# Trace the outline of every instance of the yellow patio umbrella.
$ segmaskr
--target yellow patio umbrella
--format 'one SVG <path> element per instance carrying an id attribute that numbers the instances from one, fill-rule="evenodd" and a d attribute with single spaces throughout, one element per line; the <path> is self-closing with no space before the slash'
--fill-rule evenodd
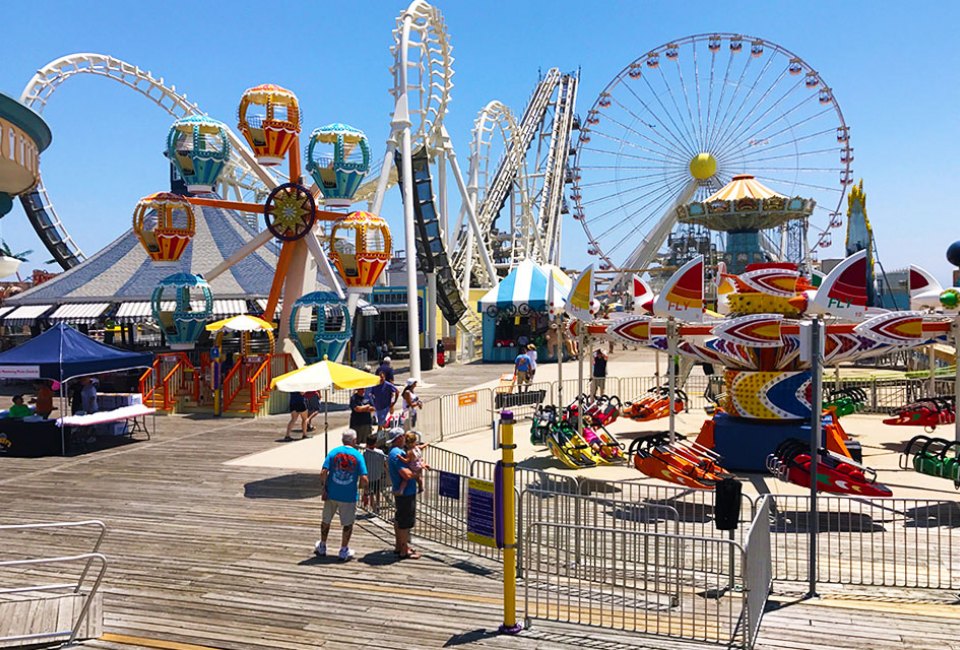
<path id="1" fill-rule="evenodd" d="M 248 314 L 243 314 L 230 317 L 207 325 L 205 330 L 217 333 L 217 347 L 222 349 L 222 339 L 224 331 L 236 332 L 240 333 L 241 341 L 241 353 L 246 353 L 250 333 L 263 331 L 267 333 L 271 354 L 275 345 L 273 334 L 275 327 L 272 323 Z"/>
<path id="2" fill-rule="evenodd" d="M 276 388 L 283 392 L 303 392 L 315 390 L 324 390 L 324 432 L 326 453 L 330 451 L 327 437 L 328 427 L 328 392 L 331 388 L 340 389 L 352 389 L 372 387 L 378 384 L 380 380 L 379 376 L 345 365 L 325 359 L 319 362 L 314 363 L 276 377 L 271 382 L 271 388 Z"/>
<path id="3" fill-rule="evenodd" d="M 206 331 L 217 332 L 224 329 L 232 331 L 246 332 L 261 331 L 271 331 L 275 328 L 273 324 L 262 319 L 251 315 L 243 314 L 234 316 L 206 325 Z"/>

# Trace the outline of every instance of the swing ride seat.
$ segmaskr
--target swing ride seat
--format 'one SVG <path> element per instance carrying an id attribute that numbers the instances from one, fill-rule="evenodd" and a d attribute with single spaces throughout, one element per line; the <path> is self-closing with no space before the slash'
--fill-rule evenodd
<path id="1" fill-rule="evenodd" d="M 876 471 L 852 460 L 822 448 L 818 450 L 817 481 L 818 490 L 828 493 L 886 497 L 892 496 L 892 491 L 886 486 L 876 482 Z M 809 488 L 811 479 L 811 459 L 808 442 L 792 437 L 780 443 L 774 452 L 767 457 L 767 468 L 770 473 L 782 481 Z"/>
<path id="2" fill-rule="evenodd" d="M 955 488 L 960 489 L 960 441 L 955 441 L 923 435 L 918 435 L 908 442 L 900 458 L 900 469 L 911 469 L 922 474 L 954 481 Z"/>

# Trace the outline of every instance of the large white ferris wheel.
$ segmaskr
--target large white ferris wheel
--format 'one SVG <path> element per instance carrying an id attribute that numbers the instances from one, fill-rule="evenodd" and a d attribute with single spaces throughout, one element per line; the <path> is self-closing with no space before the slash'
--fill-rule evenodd
<path id="1" fill-rule="evenodd" d="M 572 195 L 574 217 L 586 232 L 588 254 L 595 257 L 603 270 L 636 270 L 681 263 L 694 255 L 723 247 L 723 241 L 714 235 L 676 224 L 676 206 L 707 197 L 740 173 L 752 174 L 781 195 L 813 197 L 818 205 L 808 223 L 796 222 L 776 232 L 765 231 L 762 244 L 772 258 L 807 263 L 815 259 L 818 250 L 832 245 L 832 230 L 842 225 L 841 208 L 847 186 L 852 183 L 850 132 L 834 94 L 818 72 L 796 54 L 768 40 L 735 34 L 714 33 L 686 37 L 654 48 L 628 65 L 605 87 L 587 113 L 578 141 Z"/>

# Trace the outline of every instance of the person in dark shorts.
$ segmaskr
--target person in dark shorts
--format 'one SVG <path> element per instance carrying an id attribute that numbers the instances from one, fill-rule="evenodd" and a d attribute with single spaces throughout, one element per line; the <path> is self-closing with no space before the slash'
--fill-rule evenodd
<path id="1" fill-rule="evenodd" d="M 358 440 L 366 440 L 373 431 L 372 416 L 375 410 L 365 388 L 359 388 L 351 395 L 349 403 L 350 411 L 349 427 L 358 433 Z"/>
<path id="2" fill-rule="evenodd" d="M 307 408 L 307 426 L 306 431 L 310 432 L 314 431 L 313 420 L 320 414 L 322 406 L 319 391 L 314 390 L 312 391 L 308 391 L 303 394 Z"/>
<path id="3" fill-rule="evenodd" d="M 307 430 L 307 409 L 306 402 L 301 392 L 294 392 L 290 394 L 290 410 L 291 418 L 287 425 L 284 441 L 292 441 L 291 433 L 298 418 L 301 422 L 301 428 L 302 434 L 301 439 L 309 437 Z"/>
<path id="4" fill-rule="evenodd" d="M 394 524 L 395 536 L 395 552 L 403 559 L 418 559 L 422 556 L 410 546 L 411 532 L 415 525 L 416 519 L 416 500 L 418 488 L 416 480 L 409 480 L 414 478 L 414 473 L 404 465 L 402 460 L 404 453 L 402 446 L 404 441 L 405 433 L 402 428 L 392 429 L 390 440 L 391 448 L 388 457 L 388 469 L 394 493 L 396 512 Z M 405 489 L 400 493 L 401 485 L 406 481 Z"/>

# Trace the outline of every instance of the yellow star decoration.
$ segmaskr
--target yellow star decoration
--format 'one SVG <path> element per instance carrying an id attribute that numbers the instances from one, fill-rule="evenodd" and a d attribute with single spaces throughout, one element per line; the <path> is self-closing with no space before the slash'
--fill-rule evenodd
<path id="1" fill-rule="evenodd" d="M 275 228 L 282 231 L 296 231 L 307 222 L 308 210 L 304 208 L 302 199 L 297 192 L 286 191 L 275 197 L 270 212 L 273 217 Z"/>

